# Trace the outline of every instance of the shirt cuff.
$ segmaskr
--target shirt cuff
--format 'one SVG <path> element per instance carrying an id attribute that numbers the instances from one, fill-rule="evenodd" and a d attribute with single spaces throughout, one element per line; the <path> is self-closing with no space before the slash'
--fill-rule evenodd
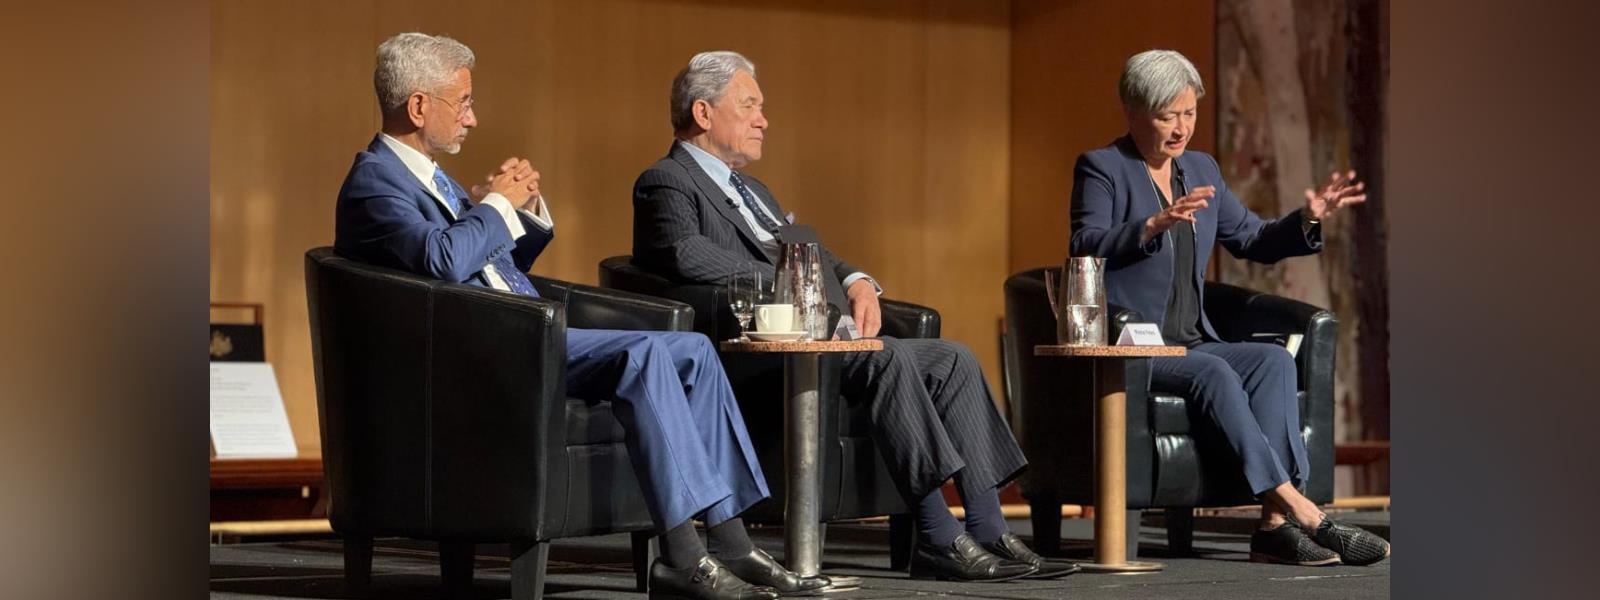
<path id="1" fill-rule="evenodd" d="M 537 226 L 546 231 L 552 231 L 554 225 L 552 216 L 546 204 L 544 199 L 541 194 L 535 201 L 534 210 L 518 209 L 522 214 L 526 216 Z"/>
<path id="2" fill-rule="evenodd" d="M 1166 236 L 1166 231 L 1153 237 L 1148 241 L 1141 243 L 1139 247 L 1142 252 L 1147 256 L 1154 256 L 1162 249 L 1164 239 Z"/>
<path id="3" fill-rule="evenodd" d="M 873 287 L 877 295 L 882 296 L 883 290 L 880 285 L 870 276 L 862 272 L 855 272 L 844 278 L 841 285 L 847 290 L 855 282 L 862 279 L 866 279 Z"/>
<path id="4" fill-rule="evenodd" d="M 1301 225 L 1302 232 L 1308 244 L 1315 247 L 1320 238 L 1320 220 L 1312 220 L 1309 213 L 1302 209 L 1299 216 Z"/>
<path id="5" fill-rule="evenodd" d="M 504 221 L 512 239 L 516 240 L 526 234 L 526 231 L 517 215 L 516 211 L 505 197 L 497 193 L 490 193 L 479 203 L 493 207 Z"/>

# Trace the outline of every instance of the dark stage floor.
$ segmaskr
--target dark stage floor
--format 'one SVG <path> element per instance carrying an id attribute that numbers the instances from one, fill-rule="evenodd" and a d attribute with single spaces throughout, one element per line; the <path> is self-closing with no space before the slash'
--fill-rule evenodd
<path id="1" fill-rule="evenodd" d="M 1024 581 L 994 584 L 958 584 L 909 580 L 905 574 L 888 571 L 886 524 L 835 524 L 828 529 L 823 572 L 864 577 L 862 589 L 827 595 L 842 600 L 883 600 L 937 596 L 1026 600 L 1058 598 L 1156 598 L 1305 599 L 1388 598 L 1391 559 L 1370 567 L 1294 567 L 1248 563 L 1248 533 L 1254 525 L 1252 518 L 1197 518 L 1196 555 L 1178 558 L 1167 556 L 1160 517 L 1149 517 L 1141 529 L 1141 559 L 1166 563 L 1164 572 L 1132 575 L 1077 574 L 1055 581 Z M 342 597 L 340 543 L 335 539 L 305 539 L 218 545 L 210 547 L 210 585 L 212 598 L 262 599 L 267 598 L 317 599 Z M 625 534 L 556 541 L 551 548 L 547 597 L 558 599 L 642 599 L 644 595 L 633 591 L 633 574 L 629 565 L 629 537 Z M 435 549 L 431 544 L 406 540 L 380 540 L 374 562 L 373 597 L 403 600 L 439 597 L 440 591 Z M 504 545 L 479 546 L 475 582 L 478 599 L 509 598 L 509 563 Z M 1088 558 L 1093 520 L 1068 518 L 1063 525 L 1065 552 L 1071 557 Z M 1335 516 L 1389 537 L 1389 511 L 1344 512 Z M 759 545 L 781 559 L 781 529 L 763 528 L 754 532 Z M 1013 531 L 1030 540 L 1027 520 L 1013 520 Z"/>

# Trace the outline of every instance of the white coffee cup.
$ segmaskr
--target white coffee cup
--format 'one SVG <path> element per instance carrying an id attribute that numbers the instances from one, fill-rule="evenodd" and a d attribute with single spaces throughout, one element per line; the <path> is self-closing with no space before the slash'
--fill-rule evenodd
<path id="1" fill-rule="evenodd" d="M 755 307 L 755 331 L 764 333 L 773 332 L 782 333 L 793 332 L 795 308 L 792 304 L 782 303 L 780 304 L 760 304 Z"/>

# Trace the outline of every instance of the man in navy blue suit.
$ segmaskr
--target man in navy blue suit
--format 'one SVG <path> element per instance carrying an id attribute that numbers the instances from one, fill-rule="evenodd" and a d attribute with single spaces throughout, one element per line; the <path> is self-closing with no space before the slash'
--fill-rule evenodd
<path id="1" fill-rule="evenodd" d="M 1215 160 L 1204 153 L 1184 151 L 1194 131 L 1198 99 L 1205 91 L 1197 70 L 1184 56 L 1171 50 L 1150 50 L 1128 59 L 1119 86 L 1129 134 L 1078 158 L 1071 207 L 1071 254 L 1106 258 L 1107 302 L 1132 309 L 1158 324 L 1167 343 L 1186 345 L 1190 352 L 1183 358 L 1151 358 L 1151 390 L 1185 395 L 1197 402 L 1240 458 L 1245 478 L 1262 502 L 1261 525 L 1251 538 L 1252 560 L 1308 565 L 1374 563 L 1389 555 L 1389 544 L 1369 532 L 1328 519 L 1299 489 L 1310 470 L 1300 430 L 1294 364 L 1289 354 L 1274 344 L 1222 342 L 1203 312 L 1202 279 L 1212 246 L 1219 243 L 1236 257 L 1268 263 L 1321 250 L 1320 221 L 1343 207 L 1365 201 L 1364 185 L 1355 182 L 1355 172 L 1335 173 L 1321 190 L 1305 190 L 1306 207 L 1280 218 L 1263 221 L 1229 192 Z"/>
<path id="2" fill-rule="evenodd" d="M 594 330 L 568 329 L 566 385 L 571 397 L 610 402 L 624 430 L 630 457 L 656 525 L 662 530 L 662 558 L 650 567 L 652 596 L 723 600 L 769 600 L 779 595 L 812 593 L 830 584 L 826 577 L 801 577 L 783 568 L 751 543 L 738 514 L 770 495 L 737 404 L 712 343 L 697 333 Z M 553 237 L 553 217 L 539 190 L 539 175 L 526 160 L 511 157 L 468 192 L 443 172 L 433 158 L 441 153 L 456 153 L 477 120 L 473 108 L 471 71 L 476 61 L 470 49 L 453 39 L 403 32 L 378 47 L 375 86 L 383 117 L 382 132 L 356 157 L 337 199 L 335 248 L 354 259 L 446 280 L 537 297 L 526 272 Z M 697 516 L 706 523 L 718 557 L 709 556 L 691 521 Z"/>

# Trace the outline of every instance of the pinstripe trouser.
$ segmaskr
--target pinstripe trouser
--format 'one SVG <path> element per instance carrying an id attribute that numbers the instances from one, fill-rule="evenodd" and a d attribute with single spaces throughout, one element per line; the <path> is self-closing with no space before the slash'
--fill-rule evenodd
<path id="1" fill-rule="evenodd" d="M 940 339 L 902 339 L 883 337 L 884 351 L 844 354 L 841 391 L 848 403 L 868 402 L 873 438 L 901 493 L 911 504 L 936 489 L 959 470 L 968 483 L 997 488 L 1018 475 L 1027 462 L 1004 419 L 997 408 L 977 360 L 964 345 Z"/>

